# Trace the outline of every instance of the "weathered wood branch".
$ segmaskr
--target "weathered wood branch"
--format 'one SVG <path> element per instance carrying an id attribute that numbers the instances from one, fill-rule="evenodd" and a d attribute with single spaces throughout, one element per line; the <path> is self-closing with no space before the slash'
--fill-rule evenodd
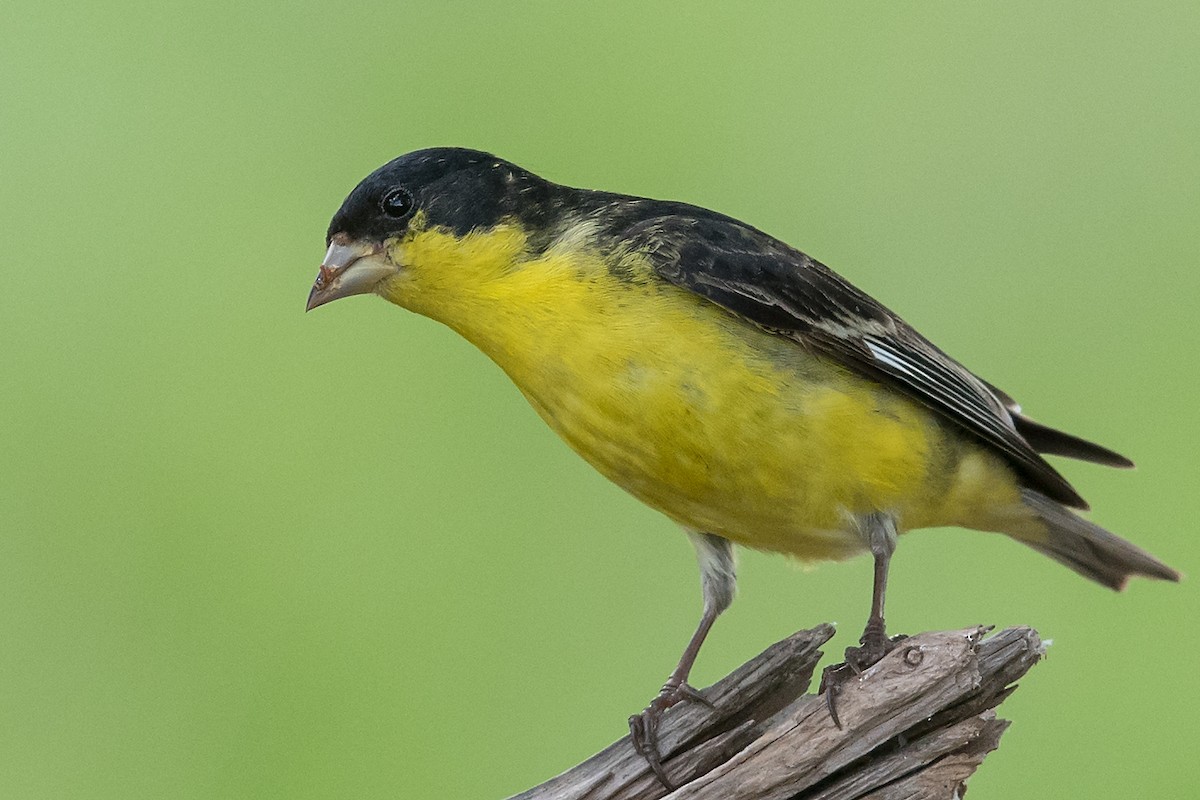
<path id="1" fill-rule="evenodd" d="M 512 800 L 794 800 L 939 800 L 959 797 L 965 780 L 997 745 L 1008 723 L 995 717 L 993 709 L 1016 688 L 1015 683 L 1041 656 L 1044 648 L 1035 630 L 1012 627 L 988 638 L 986 628 L 920 634 L 904 640 L 882 661 L 844 684 L 836 703 L 842 728 L 830 718 L 824 697 L 806 693 L 821 654 L 819 649 L 834 633 L 829 625 L 797 633 L 776 644 L 703 692 L 713 707 L 688 702 L 668 711 L 659 733 L 666 771 L 680 788 L 670 793 L 658 782 L 627 737 L 548 782 L 515 796 Z"/>

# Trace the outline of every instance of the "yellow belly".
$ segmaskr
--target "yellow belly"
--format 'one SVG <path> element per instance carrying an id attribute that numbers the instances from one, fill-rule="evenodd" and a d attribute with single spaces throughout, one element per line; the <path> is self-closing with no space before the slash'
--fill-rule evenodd
<path id="1" fill-rule="evenodd" d="M 812 558 L 836 558 L 858 552 L 864 546 L 849 524 L 850 514 L 911 506 L 926 482 L 929 443 L 920 413 L 905 403 L 887 403 L 884 409 L 870 391 L 830 364 L 809 363 L 804 370 L 775 365 L 769 356 L 747 345 L 759 332 L 721 330 L 706 308 L 700 318 L 659 316 L 653 324 L 627 329 L 628 337 L 614 338 L 610 325 L 579 338 L 567 360 L 504 365 L 537 411 L 559 435 L 609 479 L 687 527 L 719 534 L 745 545 Z"/>
<path id="2" fill-rule="evenodd" d="M 865 548 L 849 521 L 853 515 L 882 510 L 896 513 L 903 529 L 944 524 L 971 524 L 967 508 L 1003 466 L 951 434 L 922 407 L 807 351 L 793 341 L 759 330 L 699 297 L 649 278 L 633 281 L 612 276 L 601 264 L 587 264 L 576 254 L 524 265 L 468 298 L 414 308 L 451 325 L 503 367 L 545 421 L 577 452 L 611 480 L 686 527 L 718 534 L 746 546 L 788 553 L 806 559 L 847 557 Z M 964 469 L 974 475 L 966 485 L 960 478 Z"/>

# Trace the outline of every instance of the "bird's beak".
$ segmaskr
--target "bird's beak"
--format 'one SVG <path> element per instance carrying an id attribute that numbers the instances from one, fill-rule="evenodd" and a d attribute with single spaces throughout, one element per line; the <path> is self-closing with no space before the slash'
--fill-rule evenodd
<path id="1" fill-rule="evenodd" d="M 397 268 L 386 259 L 382 245 L 354 240 L 344 234 L 338 234 L 333 237 L 309 296 L 306 307 L 308 311 L 332 301 L 352 295 L 371 293 L 383 280 L 397 273 Z"/>

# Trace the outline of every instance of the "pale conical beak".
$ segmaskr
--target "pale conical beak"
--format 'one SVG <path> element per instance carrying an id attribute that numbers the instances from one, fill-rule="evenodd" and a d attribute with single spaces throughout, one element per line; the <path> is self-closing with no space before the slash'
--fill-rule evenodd
<path id="1" fill-rule="evenodd" d="M 306 311 L 347 296 L 371 293 L 383 280 L 397 273 L 397 268 L 385 258 L 382 245 L 354 240 L 343 234 L 338 234 L 333 237 L 307 301 Z"/>

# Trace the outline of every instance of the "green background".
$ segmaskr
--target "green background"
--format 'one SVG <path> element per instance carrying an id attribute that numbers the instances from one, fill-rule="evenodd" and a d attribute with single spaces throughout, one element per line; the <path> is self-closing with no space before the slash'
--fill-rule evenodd
<path id="1" fill-rule="evenodd" d="M 832 265 L 1044 419 L 1115 447 L 1140 462 L 1134 473 L 1066 465 L 1100 522 L 1196 574 L 1197 223 L 1200 218 L 1200 9 L 1193 3 L 680 4 L 316 4 L 22 3 L 0 9 L 0 526 L 0 798 L 500 798 L 546 778 L 614 740 L 665 678 L 700 610 L 691 548 L 669 522 L 606 483 L 555 439 L 493 365 L 446 329 L 368 297 L 302 314 L 330 215 L 359 179 L 395 154 L 430 145 L 480 146 L 561 182 L 692 201 L 747 219 Z M 1116 596 L 998 536 L 935 530 L 905 539 L 894 566 L 888 621 L 896 631 L 1029 623 L 1056 642 L 1002 713 L 1016 723 L 973 782 L 971 798 L 1181 796 L 1200 779 L 1195 585 L 1138 584 Z M 869 560 L 803 570 L 778 557 L 743 554 L 741 596 L 702 653 L 695 681 L 704 686 L 794 628 L 840 621 L 837 649 L 855 640 L 869 603 Z"/>

